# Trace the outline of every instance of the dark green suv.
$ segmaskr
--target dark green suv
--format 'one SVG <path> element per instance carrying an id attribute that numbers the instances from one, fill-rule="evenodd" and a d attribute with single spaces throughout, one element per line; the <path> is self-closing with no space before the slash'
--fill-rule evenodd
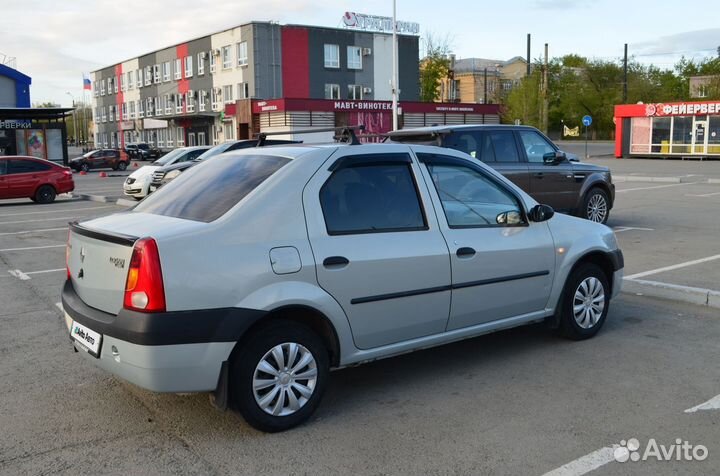
<path id="1" fill-rule="evenodd" d="M 615 189 L 609 168 L 580 162 L 576 156 L 563 152 L 549 139 L 537 129 L 529 126 L 501 125 L 445 125 L 411 129 L 405 129 L 389 133 L 390 140 L 394 142 L 437 145 L 462 151 L 494 168 L 529 194 L 538 202 L 552 206 L 555 210 L 588 219 L 595 222 L 606 223 L 614 203 Z"/>

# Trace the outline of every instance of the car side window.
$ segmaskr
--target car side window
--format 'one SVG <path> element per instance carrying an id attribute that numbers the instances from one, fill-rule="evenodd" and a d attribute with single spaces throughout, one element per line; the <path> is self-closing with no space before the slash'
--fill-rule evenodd
<path id="1" fill-rule="evenodd" d="M 200 149 L 199 150 L 195 150 L 190 152 L 178 162 L 183 162 L 190 161 L 195 159 L 204 153 L 207 150 Z"/>
<path id="2" fill-rule="evenodd" d="M 459 132 L 450 134 L 445 143 L 446 146 L 465 153 L 484 162 L 496 162 L 494 149 L 489 135 L 476 131 L 467 131 L 465 132 Z"/>
<path id="3" fill-rule="evenodd" d="M 29 173 L 45 171 L 50 169 L 52 167 L 48 164 L 45 164 L 38 162 L 30 160 L 16 159 L 11 159 L 9 165 L 7 173 L 12 174 Z"/>
<path id="4" fill-rule="evenodd" d="M 423 230 L 428 229 L 417 189 L 409 163 L 381 162 L 347 166 L 334 171 L 320 191 L 320 201 L 328 233 L 332 235 Z"/>
<path id="5" fill-rule="evenodd" d="M 8 161 L 6 160 L 0 160 L 0 175 L 5 175 L 7 170 L 7 165 Z"/>
<path id="6" fill-rule="evenodd" d="M 543 163 L 543 158 L 545 154 L 554 153 L 555 149 L 547 140 L 538 133 L 534 131 L 519 131 L 520 136 L 529 162 L 534 163 Z"/>
<path id="7" fill-rule="evenodd" d="M 436 163 L 427 160 L 426 165 L 431 176 L 442 205 L 448 224 L 452 228 L 502 226 L 514 226 L 526 224 L 520 203 L 517 198 L 502 185 L 478 170 L 458 163 L 450 158 L 450 161 L 440 161 Z"/>
<path id="8" fill-rule="evenodd" d="M 488 135 L 493 146 L 496 162 L 515 163 L 520 161 L 518 152 L 513 132 L 508 130 L 509 131 L 492 131 L 487 134 Z"/>

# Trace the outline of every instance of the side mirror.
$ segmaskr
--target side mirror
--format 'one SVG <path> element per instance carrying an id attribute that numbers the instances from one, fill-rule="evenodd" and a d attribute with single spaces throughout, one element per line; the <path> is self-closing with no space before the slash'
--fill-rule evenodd
<path id="1" fill-rule="evenodd" d="M 536 222 L 541 222 L 549 220 L 554 214 L 554 209 L 547 205 L 539 204 L 534 207 L 529 211 L 528 215 L 530 220 Z"/>
<path id="2" fill-rule="evenodd" d="M 566 154 L 562 151 L 559 150 L 554 152 L 550 152 L 543 155 L 543 163 L 546 165 L 556 165 L 562 162 L 567 159 Z"/>
<path id="3" fill-rule="evenodd" d="M 496 223 L 503 225 L 515 225 L 523 223 L 522 215 L 516 210 L 511 210 L 509 211 L 503 212 L 497 215 L 496 219 Z"/>

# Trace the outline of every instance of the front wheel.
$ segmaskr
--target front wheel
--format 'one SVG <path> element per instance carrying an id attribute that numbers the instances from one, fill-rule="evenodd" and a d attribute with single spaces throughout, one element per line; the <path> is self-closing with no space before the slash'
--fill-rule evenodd
<path id="1" fill-rule="evenodd" d="M 127 169 L 127 163 L 123 161 L 120 161 L 117 166 L 117 170 L 124 171 Z"/>
<path id="2" fill-rule="evenodd" d="M 272 432 L 284 431 L 305 422 L 314 412 L 319 404 L 325 389 L 329 372 L 328 352 L 321 338 L 306 326 L 290 321 L 279 320 L 271 322 L 257 331 L 247 340 L 233 357 L 231 365 L 231 398 L 234 406 L 251 426 L 261 431 Z"/>
<path id="3" fill-rule="evenodd" d="M 87 163 L 83 163 L 80 167 L 81 171 L 86 172 L 90 171 L 89 170 L 89 165 Z"/>
<path id="4" fill-rule="evenodd" d="M 607 193 L 603 190 L 599 188 L 592 188 L 587 194 L 584 201 L 582 213 L 582 217 L 594 222 L 604 224 L 607 222 L 609 215 L 609 199 Z"/>
<path id="5" fill-rule="evenodd" d="M 574 340 L 583 340 L 594 336 L 604 324 L 609 309 L 610 289 L 606 275 L 600 267 L 592 263 L 584 263 L 576 267 L 567 279 L 558 311 L 560 316 L 559 329 L 564 336 Z"/>

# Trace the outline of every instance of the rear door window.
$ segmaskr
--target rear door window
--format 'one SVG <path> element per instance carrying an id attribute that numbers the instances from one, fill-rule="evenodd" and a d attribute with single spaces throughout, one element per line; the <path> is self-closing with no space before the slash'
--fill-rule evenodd
<path id="1" fill-rule="evenodd" d="M 37 161 L 18 159 L 11 159 L 9 165 L 7 174 L 14 174 L 29 173 L 45 171 L 49 170 L 51 167 L 51 165 L 42 163 Z"/>
<path id="2" fill-rule="evenodd" d="M 512 163 L 519 162 L 520 160 L 514 135 L 512 131 L 508 130 L 509 131 L 492 131 L 488 133 L 493 146 L 496 162 L 507 162 Z"/>
<path id="3" fill-rule="evenodd" d="M 152 194 L 136 206 L 132 211 L 148 213 L 204 222 L 211 222 L 224 214 L 269 177 L 289 162 L 288 158 L 266 155 L 223 155 L 217 157 L 210 163 L 200 165 L 182 174 L 157 192 Z"/>
<path id="4" fill-rule="evenodd" d="M 333 173 L 320 191 L 320 200 L 328 233 L 332 235 L 423 230 L 427 229 L 427 225 L 409 163 L 393 163 L 392 157 L 388 157 L 388 162 L 373 163 L 341 168 Z"/>

